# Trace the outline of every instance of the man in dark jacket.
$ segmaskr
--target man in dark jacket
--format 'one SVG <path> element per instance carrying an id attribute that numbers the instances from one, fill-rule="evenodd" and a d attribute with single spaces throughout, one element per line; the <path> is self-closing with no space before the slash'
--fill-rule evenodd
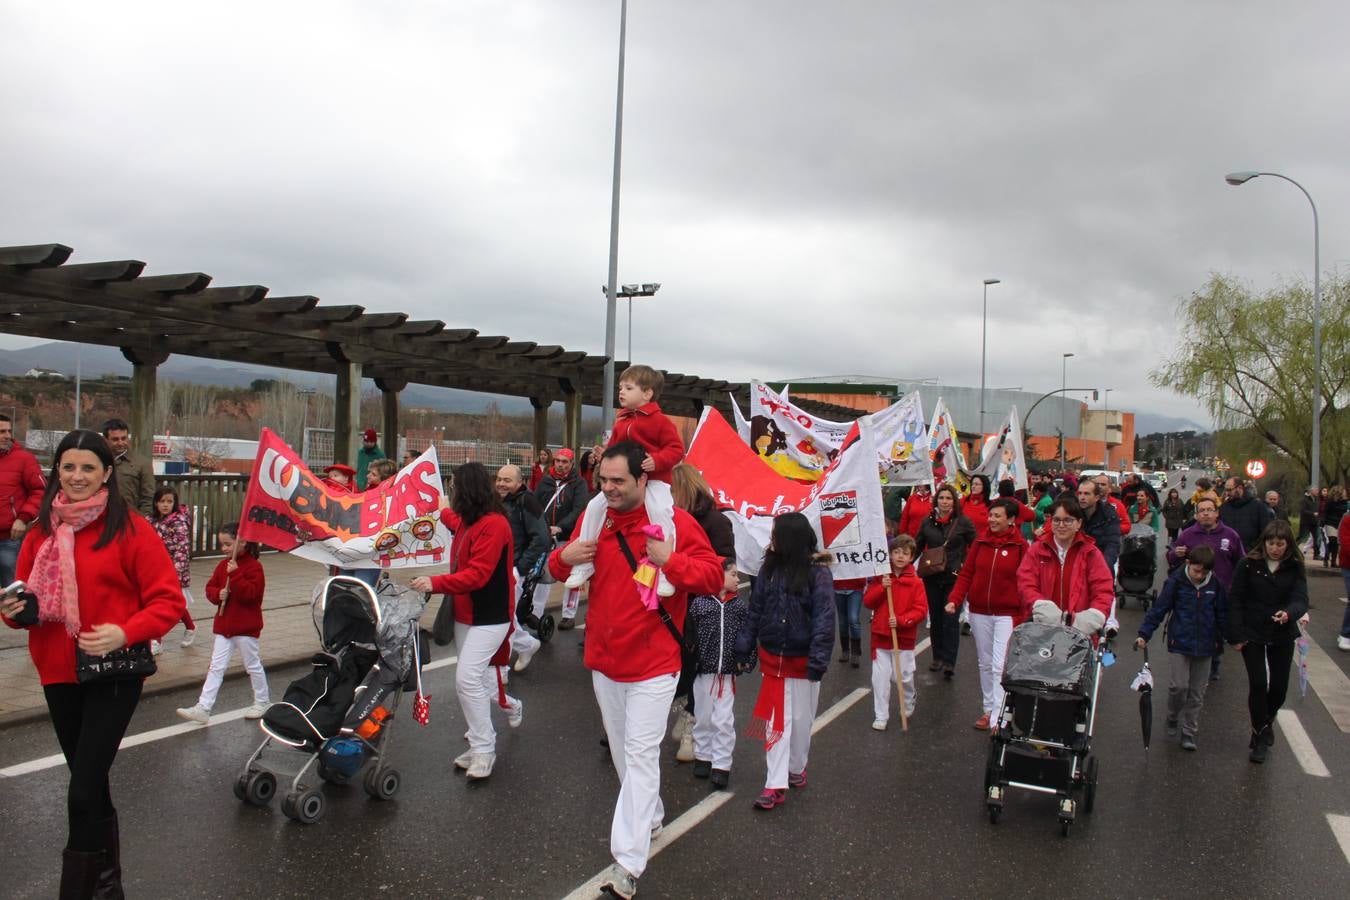
<path id="1" fill-rule="evenodd" d="M 1312 535 L 1312 558 L 1317 560 L 1321 558 L 1322 539 L 1321 530 L 1318 523 L 1319 501 L 1317 489 L 1310 486 L 1301 499 L 1299 515 L 1299 530 L 1296 542 L 1301 545 L 1306 537 Z"/>
<path id="2" fill-rule="evenodd" d="M 1108 567 L 1114 574 L 1121 547 L 1121 534 L 1120 519 L 1115 509 L 1101 493 L 1101 486 L 1086 478 L 1079 482 L 1076 494 L 1078 502 L 1086 516 L 1081 531 L 1093 540 L 1103 555 Z"/>
<path id="3" fill-rule="evenodd" d="M 14 440 L 12 420 L 7 416 L 0 414 L 0 587 L 14 582 L 15 568 L 20 546 L 30 524 L 37 515 L 45 488 L 42 472 L 34 456 Z"/>
<path id="4" fill-rule="evenodd" d="M 586 484 L 575 471 L 573 451 L 568 448 L 563 448 L 554 453 L 552 466 L 544 473 L 535 491 L 535 497 L 542 509 L 545 522 L 552 540 L 565 539 L 572 533 L 576 522 L 585 508 L 590 497 Z"/>
<path id="5" fill-rule="evenodd" d="M 500 468 L 496 476 L 495 487 L 505 509 L 506 516 L 512 528 L 517 582 L 520 588 L 524 587 L 525 578 L 548 551 L 550 544 L 547 528 L 542 517 L 543 511 L 537 499 L 527 489 L 521 469 L 517 466 L 508 464 Z M 521 627 L 517 617 L 517 627 L 512 631 L 511 645 L 518 655 L 514 671 L 523 671 L 541 646 L 541 642 Z"/>
<path id="6" fill-rule="evenodd" d="M 132 455 L 128 424 L 122 419 L 110 419 L 103 424 L 101 432 L 113 451 L 115 476 L 118 480 L 118 490 L 127 506 L 148 517 L 152 514 L 153 498 L 156 491 L 156 482 L 151 461 Z"/>
<path id="7" fill-rule="evenodd" d="M 1225 484 L 1225 500 L 1219 511 L 1221 521 L 1238 533 L 1244 548 L 1251 548 L 1256 546 L 1265 527 L 1274 518 L 1274 514 L 1267 505 L 1249 494 L 1244 482 L 1237 478 L 1229 478 Z"/>

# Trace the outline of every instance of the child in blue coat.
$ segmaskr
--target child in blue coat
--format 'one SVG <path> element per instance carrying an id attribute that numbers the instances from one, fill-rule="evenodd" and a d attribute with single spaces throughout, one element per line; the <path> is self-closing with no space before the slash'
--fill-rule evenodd
<path id="1" fill-rule="evenodd" d="M 1171 575 L 1140 626 L 1136 646 L 1141 650 L 1170 611 L 1171 615 L 1166 631 L 1166 638 L 1169 655 L 1169 681 L 1167 735 L 1174 736 L 1180 727 L 1182 749 L 1195 751 L 1199 716 L 1209 679 L 1210 659 L 1217 654 L 1227 627 L 1228 600 L 1225 590 L 1213 574 L 1215 554 L 1208 546 L 1198 546 L 1189 551 L 1186 563 Z"/>

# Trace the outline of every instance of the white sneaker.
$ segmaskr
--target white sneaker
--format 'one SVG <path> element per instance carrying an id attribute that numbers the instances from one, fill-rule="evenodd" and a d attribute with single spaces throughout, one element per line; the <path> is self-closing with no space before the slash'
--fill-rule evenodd
<path id="1" fill-rule="evenodd" d="M 886 719 L 875 719 L 871 726 L 874 731 L 885 731 L 889 725 Z"/>
<path id="2" fill-rule="evenodd" d="M 601 881 L 600 890 L 622 900 L 631 900 L 636 894 L 636 879 L 618 863 L 614 863 L 607 870 Z"/>
<path id="3" fill-rule="evenodd" d="M 651 828 L 650 837 L 653 842 L 657 840 L 663 831 L 663 822 L 656 822 Z"/>
<path id="4" fill-rule="evenodd" d="M 244 716 L 245 719 L 254 720 L 261 719 L 270 706 L 270 702 L 256 702 L 245 709 Z"/>
<path id="5" fill-rule="evenodd" d="M 565 587 L 569 589 L 579 589 L 592 577 L 594 570 L 594 566 L 590 563 L 587 563 L 574 567 L 565 582 Z"/>
<path id="6" fill-rule="evenodd" d="M 161 654 L 162 650 L 162 643 L 158 640 L 151 640 L 151 651 L 153 656 L 157 656 Z"/>
<path id="7" fill-rule="evenodd" d="M 175 711 L 180 718 L 203 725 L 209 723 L 210 711 L 198 704 L 188 708 L 180 708 Z"/>
<path id="8" fill-rule="evenodd" d="M 536 639 L 529 650 L 520 652 L 514 665 L 514 671 L 519 672 L 523 672 L 529 664 L 535 654 L 543 645 Z"/>
<path id="9" fill-rule="evenodd" d="M 693 735 L 693 730 L 691 728 L 682 735 L 676 757 L 677 761 L 683 763 L 693 762 L 695 758 Z"/>
<path id="10" fill-rule="evenodd" d="M 523 720 L 523 701 L 516 698 L 514 704 L 508 709 L 507 718 L 509 727 L 514 728 L 518 728 L 521 724 Z"/>
<path id="11" fill-rule="evenodd" d="M 495 753 L 474 753 L 470 765 L 466 773 L 466 778 L 473 780 L 485 780 L 491 775 L 495 761 Z"/>
<path id="12" fill-rule="evenodd" d="M 657 593 L 659 597 L 669 597 L 674 595 L 675 589 L 666 577 L 663 572 L 658 572 Z"/>
<path id="13" fill-rule="evenodd" d="M 453 764 L 456 769 L 465 770 L 469 769 L 473 761 L 474 753 L 470 750 L 455 758 Z"/>
<path id="14" fill-rule="evenodd" d="M 1337 646 L 1339 650 L 1346 651 L 1350 651 L 1350 638 L 1344 637 L 1342 636 L 1337 638 Z"/>
<path id="15" fill-rule="evenodd" d="M 191 646 L 194 642 L 196 637 L 196 629 L 187 629 L 184 633 L 180 646 L 184 648 Z"/>

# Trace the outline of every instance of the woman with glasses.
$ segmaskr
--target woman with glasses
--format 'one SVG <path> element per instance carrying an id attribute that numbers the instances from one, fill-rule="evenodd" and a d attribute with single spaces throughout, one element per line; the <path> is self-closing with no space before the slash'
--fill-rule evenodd
<path id="1" fill-rule="evenodd" d="M 922 522 L 916 540 L 920 564 L 924 551 L 942 548 L 944 558 L 942 566 L 922 577 L 928 599 L 933 660 L 929 667 L 930 671 L 942 670 L 946 679 L 953 678 L 960 638 L 957 614 L 946 613 L 945 608 L 968 548 L 976 536 L 975 526 L 962 512 L 962 505 L 952 484 L 943 483 L 935 493 L 933 510 Z"/>
<path id="2" fill-rule="evenodd" d="M 1081 531 L 1085 515 L 1075 499 L 1064 496 L 1052 502 L 1047 518 L 1050 524 L 1049 532 L 1037 539 L 1023 559 L 1018 572 L 1018 585 L 1022 606 L 1022 621 L 1028 617 L 1045 624 L 1062 623 L 1067 613 L 1072 627 L 1089 636 L 1101 630 L 1114 598 L 1114 578 L 1101 552 L 1093 541 Z"/>

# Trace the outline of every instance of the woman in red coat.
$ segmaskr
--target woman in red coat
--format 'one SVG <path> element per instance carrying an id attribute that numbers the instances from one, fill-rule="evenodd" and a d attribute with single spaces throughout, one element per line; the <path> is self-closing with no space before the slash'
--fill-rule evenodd
<path id="1" fill-rule="evenodd" d="M 971 631 L 976 643 L 982 695 L 982 714 L 974 724 L 975 729 L 986 730 L 1004 702 L 1001 682 L 1007 647 L 1015 619 L 1020 615 L 1021 607 L 1017 586 L 1017 572 L 1027 549 L 1027 544 L 1014 524 L 1019 512 L 1017 500 L 1000 497 L 988 507 L 987 529 L 978 535 L 969 550 L 945 609 L 952 615 L 962 602 L 968 602 Z"/>
<path id="2" fill-rule="evenodd" d="M 62 861 L 60 897 L 122 896 L 118 824 L 109 789 L 109 770 L 141 695 L 143 677 L 103 678 L 80 683 L 77 676 L 77 651 L 97 658 L 131 645 L 144 645 L 163 636 L 182 616 L 185 604 L 174 565 L 154 529 L 123 501 L 113 474 L 114 456 L 105 439 L 92 431 L 73 431 L 60 441 L 39 512 L 21 548 L 15 571 L 31 593 L 0 600 L 0 613 L 9 627 L 28 629 L 30 654 L 40 679 L 54 729 L 70 770 L 67 800 L 68 838 Z"/>
<path id="3" fill-rule="evenodd" d="M 1051 529 L 1035 541 L 1019 566 L 1018 579 L 1022 621 L 1029 617 L 1044 623 L 1060 623 L 1065 613 L 1070 614 L 1072 627 L 1089 636 L 1101 630 L 1114 598 L 1114 578 L 1095 542 L 1080 531 L 1085 517 L 1075 498 L 1062 496 L 1051 504 L 1047 516 Z"/>
<path id="4" fill-rule="evenodd" d="M 450 508 L 442 512 L 442 520 L 453 533 L 449 574 L 415 578 L 409 583 L 415 590 L 445 594 L 443 602 L 453 603 L 455 642 L 458 649 L 455 690 L 468 727 L 469 750 L 454 760 L 455 769 L 465 769 L 468 780 L 488 779 L 495 763 L 495 732 L 491 718 L 491 698 L 495 692 L 500 706 L 507 711 L 510 727 L 518 727 L 523 716 L 523 703 L 506 695 L 497 667 L 506 664 L 509 650 L 503 650 L 511 627 L 514 586 L 513 535 L 491 478 L 482 463 L 470 462 L 456 468 Z"/>

